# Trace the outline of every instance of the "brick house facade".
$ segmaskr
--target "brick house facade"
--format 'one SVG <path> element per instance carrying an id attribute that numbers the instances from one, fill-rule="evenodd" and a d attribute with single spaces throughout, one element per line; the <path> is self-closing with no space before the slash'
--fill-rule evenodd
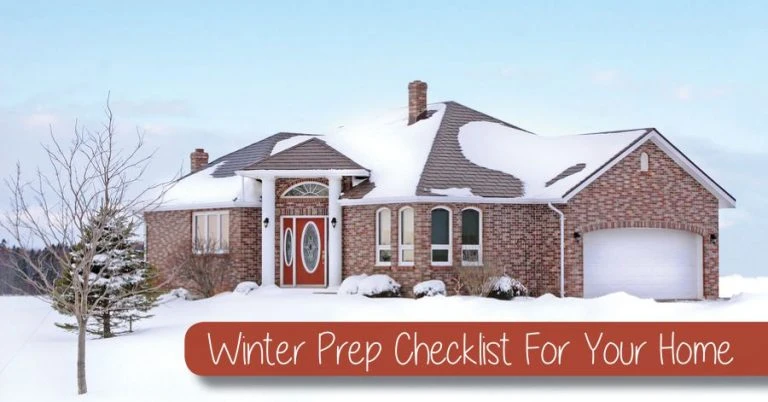
<path id="1" fill-rule="evenodd" d="M 530 179 L 522 180 L 511 173 L 488 169 L 470 160 L 460 140 L 461 129 L 475 122 L 493 123 L 526 137 L 533 134 L 451 101 L 433 110 L 426 110 L 426 84 L 409 86 L 409 104 L 404 145 L 421 130 L 429 130 L 433 138 L 418 186 L 409 194 L 383 194 L 385 189 L 400 178 L 381 174 L 386 164 L 370 170 L 315 135 L 280 133 L 209 163 L 202 148 L 190 155 L 196 180 L 229 180 L 229 189 L 239 188 L 236 193 L 224 194 L 217 203 L 188 201 L 145 212 L 148 260 L 167 273 L 192 253 L 193 218 L 198 212 L 227 211 L 229 215 L 228 250 L 224 254 L 233 273 L 232 282 L 222 285 L 222 290 L 231 289 L 235 282 L 248 281 L 295 287 L 294 279 L 284 282 L 284 266 L 296 275 L 297 264 L 304 264 L 303 274 L 324 277 L 320 287 L 334 287 L 351 274 L 386 274 L 402 284 L 407 294 L 417 282 L 436 278 L 450 283 L 462 261 L 462 211 L 469 208 L 479 211 L 481 263 L 501 270 L 525 284 L 533 295 L 552 294 L 576 297 L 585 296 L 585 267 L 595 271 L 602 261 L 585 261 L 585 241 L 593 233 L 625 234 L 619 229 L 644 229 L 650 237 L 683 232 L 698 245 L 686 265 L 699 260 L 699 272 L 682 281 L 700 282 L 698 296 L 687 294 L 683 298 L 716 298 L 718 294 L 718 209 L 735 206 L 735 200 L 653 128 L 579 136 L 576 141 L 589 141 L 586 156 L 558 174 L 552 174 L 540 190 L 549 196 L 528 194 Z M 432 264 L 433 209 L 439 207 L 449 210 L 451 264 Z M 413 264 L 399 263 L 400 210 L 407 207 L 413 209 Z M 377 263 L 377 213 L 385 208 L 388 212 L 390 260 Z M 439 196 L 428 187 L 453 181 L 471 192 L 457 194 L 454 189 Z M 304 249 L 308 227 L 318 228 L 308 238 L 321 237 L 320 249 Z M 285 192 L 308 184 L 319 193 L 287 196 Z M 295 233 L 282 226 L 283 218 L 290 217 Z M 609 137 L 616 144 L 610 149 L 600 142 Z M 594 144 L 606 150 L 595 158 Z M 239 177 L 242 186 L 232 185 Z M 405 158 L 392 164 L 410 162 Z"/>

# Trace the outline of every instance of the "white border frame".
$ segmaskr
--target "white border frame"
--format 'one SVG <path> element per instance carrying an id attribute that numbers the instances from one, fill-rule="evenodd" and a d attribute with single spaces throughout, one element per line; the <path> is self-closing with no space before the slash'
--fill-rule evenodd
<path id="1" fill-rule="evenodd" d="M 415 266 L 415 242 L 416 238 L 415 227 L 416 213 L 415 209 L 411 206 L 402 206 L 398 211 L 398 266 L 411 267 Z M 413 244 L 407 245 L 403 243 L 402 228 L 403 230 L 403 212 L 409 209 L 413 212 L 413 221 L 412 223 L 414 227 L 412 229 L 414 238 L 413 240 Z M 414 256 L 413 254 L 414 261 L 406 262 L 403 261 L 403 252 L 409 250 L 414 251 Z"/>
<path id="2" fill-rule="evenodd" d="M 463 238 L 463 228 L 464 226 L 463 213 L 468 210 L 472 210 L 478 212 L 478 245 L 465 245 L 462 238 L 461 248 L 461 265 L 466 267 L 477 266 L 482 266 L 483 262 L 483 214 L 482 210 L 476 207 L 465 207 L 460 211 L 461 215 L 461 224 L 462 236 Z M 478 262 L 473 262 L 464 260 L 464 250 L 478 250 Z"/>
<path id="3" fill-rule="evenodd" d="M 453 263 L 453 255 L 452 251 L 453 241 L 453 212 L 451 208 L 443 205 L 438 205 L 430 210 L 430 257 L 429 261 L 432 266 L 451 266 Z M 433 230 L 432 214 L 436 209 L 441 209 L 448 212 L 448 231 L 449 243 L 446 245 L 436 245 L 431 243 L 432 239 L 432 228 Z M 433 250 L 448 250 L 448 262 L 433 261 Z"/>
<path id="4" fill-rule="evenodd" d="M 392 260 L 392 244 L 391 239 L 392 235 L 391 230 L 392 228 L 391 209 L 387 207 L 381 207 L 376 210 L 375 215 L 375 257 L 374 255 L 375 266 L 380 267 L 388 267 L 392 265 L 391 258 Z M 381 245 L 380 242 L 380 213 L 384 211 L 385 209 L 389 214 L 389 226 L 390 240 L 389 245 Z M 380 252 L 387 250 L 390 252 L 390 261 L 379 261 Z"/>

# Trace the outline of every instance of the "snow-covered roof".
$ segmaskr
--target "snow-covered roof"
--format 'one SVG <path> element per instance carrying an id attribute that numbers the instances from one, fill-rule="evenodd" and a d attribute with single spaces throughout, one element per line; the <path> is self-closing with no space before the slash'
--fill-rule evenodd
<path id="1" fill-rule="evenodd" d="M 459 141 L 464 156 L 475 164 L 512 175 L 520 179 L 524 186 L 523 197 L 535 199 L 553 199 L 561 197 L 569 190 L 578 184 L 642 136 L 648 133 L 651 129 L 642 129 L 616 132 L 548 137 L 535 135 L 496 123 L 482 121 L 469 123 L 460 128 Z"/>
<path id="2" fill-rule="evenodd" d="M 540 136 L 455 102 L 431 103 L 421 120 L 408 125 L 408 108 L 393 109 L 379 115 L 341 124 L 325 135 L 278 133 L 211 162 L 207 168 L 181 179 L 166 195 L 162 208 L 173 209 L 246 202 L 245 180 L 235 174 L 249 170 L 260 172 L 317 172 L 336 170 L 356 175 L 355 186 L 343 194 L 344 204 L 426 201 L 538 203 L 543 202 L 562 202 L 575 193 L 623 153 L 647 139 L 653 139 L 663 145 L 668 141 L 651 128 L 565 136 Z M 721 198 L 722 206 L 736 201 L 669 143 L 670 153 L 676 153 L 692 174 Z M 260 193 L 260 186 L 256 181 L 250 191 Z"/>
<path id="3" fill-rule="evenodd" d="M 176 182 L 164 195 L 157 209 L 173 209 L 210 208 L 229 206 L 238 203 L 245 205 L 253 205 L 255 200 L 243 200 L 243 179 L 235 174 L 235 172 L 284 150 L 316 137 L 316 135 L 285 132 L 281 132 L 234 151 L 212 161 L 202 170 L 186 175 Z"/>
<path id="4" fill-rule="evenodd" d="M 407 124 L 408 108 L 397 108 L 372 118 L 363 119 L 342 125 L 324 138 L 328 144 L 370 170 L 370 185 L 363 183 L 360 189 L 352 191 L 350 195 L 358 194 L 362 197 L 371 199 L 414 195 L 422 171 L 429 155 L 435 135 L 440 126 L 445 109 L 445 104 L 434 104 L 427 107 L 432 112 L 430 116 L 411 125 Z"/>

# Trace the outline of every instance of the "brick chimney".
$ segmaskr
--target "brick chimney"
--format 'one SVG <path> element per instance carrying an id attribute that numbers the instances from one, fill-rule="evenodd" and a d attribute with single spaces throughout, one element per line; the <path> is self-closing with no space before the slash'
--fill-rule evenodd
<path id="1" fill-rule="evenodd" d="M 427 83 L 418 80 L 408 83 L 408 94 L 409 98 L 408 107 L 409 111 L 408 120 L 408 124 L 410 125 L 416 122 L 421 118 L 422 118 L 427 109 Z"/>
<path id="2" fill-rule="evenodd" d="M 209 153 L 205 152 L 203 148 L 196 148 L 190 155 L 191 169 L 191 173 L 194 173 L 204 168 L 208 164 L 209 158 Z"/>

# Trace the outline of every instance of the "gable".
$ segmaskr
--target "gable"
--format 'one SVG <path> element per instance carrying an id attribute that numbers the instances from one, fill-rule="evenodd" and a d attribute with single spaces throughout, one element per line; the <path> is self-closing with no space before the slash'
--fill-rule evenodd
<path id="1" fill-rule="evenodd" d="M 615 167 L 620 164 L 629 166 L 628 171 L 639 170 L 640 166 L 638 149 L 651 146 L 660 152 L 680 169 L 681 173 L 692 179 L 717 199 L 720 208 L 735 208 L 735 198 L 726 191 L 668 140 L 656 130 L 652 130 L 647 134 L 621 152 L 579 183 L 563 194 L 563 199 L 567 202 L 583 190 L 602 177 L 607 174 L 611 174 Z M 663 179 L 671 183 L 680 178 L 667 177 Z M 650 168 L 653 169 L 653 161 Z M 652 170 L 649 174 L 653 176 Z"/>
<path id="2" fill-rule="evenodd" d="M 284 150 L 247 167 L 243 170 L 366 170 L 362 166 L 345 155 L 330 146 L 320 139 L 314 138 Z"/>

